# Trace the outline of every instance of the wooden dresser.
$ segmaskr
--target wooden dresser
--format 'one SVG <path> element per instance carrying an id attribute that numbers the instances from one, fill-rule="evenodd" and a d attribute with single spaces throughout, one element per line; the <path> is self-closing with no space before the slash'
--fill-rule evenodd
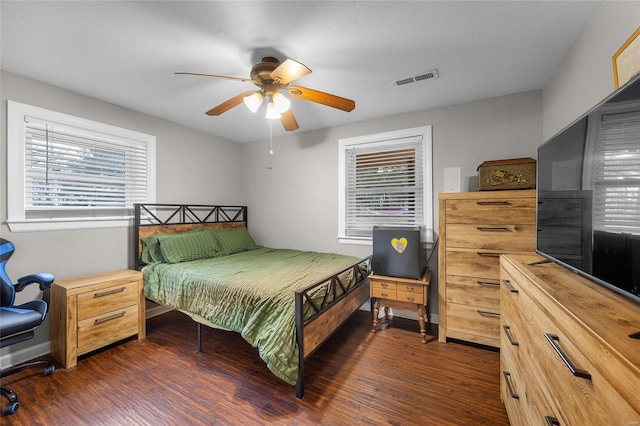
<path id="1" fill-rule="evenodd" d="M 502 256 L 501 265 L 501 394 L 511 425 L 619 425 L 624 426 L 640 424 L 640 340 L 628 336 L 640 331 L 640 306 L 554 263 L 531 264 L 543 258 L 536 255 L 524 256 Z"/>
<path id="2" fill-rule="evenodd" d="M 139 340 L 145 337 L 145 304 L 143 292 L 143 280 L 141 271 L 127 270 L 92 275 L 68 280 L 57 280 L 51 287 L 51 353 L 54 359 L 67 368 L 77 365 L 77 357 L 128 337 L 137 335 Z"/>
<path id="3" fill-rule="evenodd" d="M 461 193 L 439 193 L 439 273 L 438 277 L 439 297 L 439 340 L 444 343 L 448 337 L 495 347 L 500 347 L 499 288 L 500 255 L 507 253 L 534 253 L 536 241 L 536 190 L 508 190 Z"/>

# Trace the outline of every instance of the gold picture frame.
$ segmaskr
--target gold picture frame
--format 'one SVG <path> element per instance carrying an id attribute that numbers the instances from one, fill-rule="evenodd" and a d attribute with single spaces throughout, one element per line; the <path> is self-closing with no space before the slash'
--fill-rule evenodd
<path id="1" fill-rule="evenodd" d="M 623 85 L 640 72 L 640 27 L 632 34 L 632 35 L 620 48 L 612 57 L 615 89 L 617 89 Z"/>

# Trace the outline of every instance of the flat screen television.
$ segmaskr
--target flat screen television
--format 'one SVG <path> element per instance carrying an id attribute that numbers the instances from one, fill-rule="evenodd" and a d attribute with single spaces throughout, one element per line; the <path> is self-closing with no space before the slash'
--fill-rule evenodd
<path id="1" fill-rule="evenodd" d="M 622 295 L 640 304 L 640 76 L 637 76 L 538 148 L 537 171 L 537 251 L 548 259 L 561 264 Z"/>

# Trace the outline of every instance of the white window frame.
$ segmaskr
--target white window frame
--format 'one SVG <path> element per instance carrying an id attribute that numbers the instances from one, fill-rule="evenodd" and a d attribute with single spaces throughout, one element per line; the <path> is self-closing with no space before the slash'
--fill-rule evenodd
<path id="1" fill-rule="evenodd" d="M 598 220 L 595 204 L 602 201 L 596 199 L 596 171 L 597 153 L 600 142 L 600 133 L 602 116 L 628 113 L 640 111 L 640 102 L 636 100 L 629 101 L 605 104 L 589 114 L 585 156 L 588 162 L 584 167 L 583 176 L 583 180 L 585 183 L 585 189 L 591 190 L 594 193 L 592 223 L 593 229 L 616 233 L 636 233 L 635 227 L 631 228 L 627 228 L 615 226 L 609 226 Z"/>
<path id="2" fill-rule="evenodd" d="M 391 148 L 395 145 L 404 144 L 407 138 L 420 137 L 423 145 L 423 213 L 425 238 L 426 242 L 432 242 L 433 230 L 433 216 L 432 137 L 432 125 L 355 137 L 339 139 L 338 144 L 339 148 L 338 199 L 338 239 L 340 243 L 345 244 L 372 245 L 372 237 L 355 237 L 346 235 L 347 210 L 346 191 L 346 153 L 348 149 L 356 147 L 387 147 Z"/>
<path id="3" fill-rule="evenodd" d="M 109 135 L 115 139 L 121 138 L 125 140 L 138 142 L 147 146 L 147 172 L 146 176 L 147 184 L 147 203 L 155 203 L 156 195 L 156 137 L 154 136 L 45 109 L 8 100 L 7 133 L 7 179 L 8 187 L 7 194 L 8 214 L 7 223 L 11 232 L 24 232 L 100 228 L 123 227 L 131 226 L 133 214 L 124 216 L 61 217 L 31 218 L 26 218 L 25 193 L 25 156 L 26 130 L 25 121 L 26 117 L 36 117 L 43 120 L 75 128 L 79 128 L 91 134 Z"/>

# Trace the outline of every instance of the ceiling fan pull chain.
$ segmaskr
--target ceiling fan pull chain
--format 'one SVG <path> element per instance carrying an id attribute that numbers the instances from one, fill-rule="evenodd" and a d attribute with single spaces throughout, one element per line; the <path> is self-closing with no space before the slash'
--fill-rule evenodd
<path id="1" fill-rule="evenodd" d="M 268 165 L 267 169 L 272 169 L 272 157 L 274 153 L 273 148 L 272 129 L 272 120 L 267 120 L 269 123 L 269 135 L 270 145 L 268 161 Z"/>

